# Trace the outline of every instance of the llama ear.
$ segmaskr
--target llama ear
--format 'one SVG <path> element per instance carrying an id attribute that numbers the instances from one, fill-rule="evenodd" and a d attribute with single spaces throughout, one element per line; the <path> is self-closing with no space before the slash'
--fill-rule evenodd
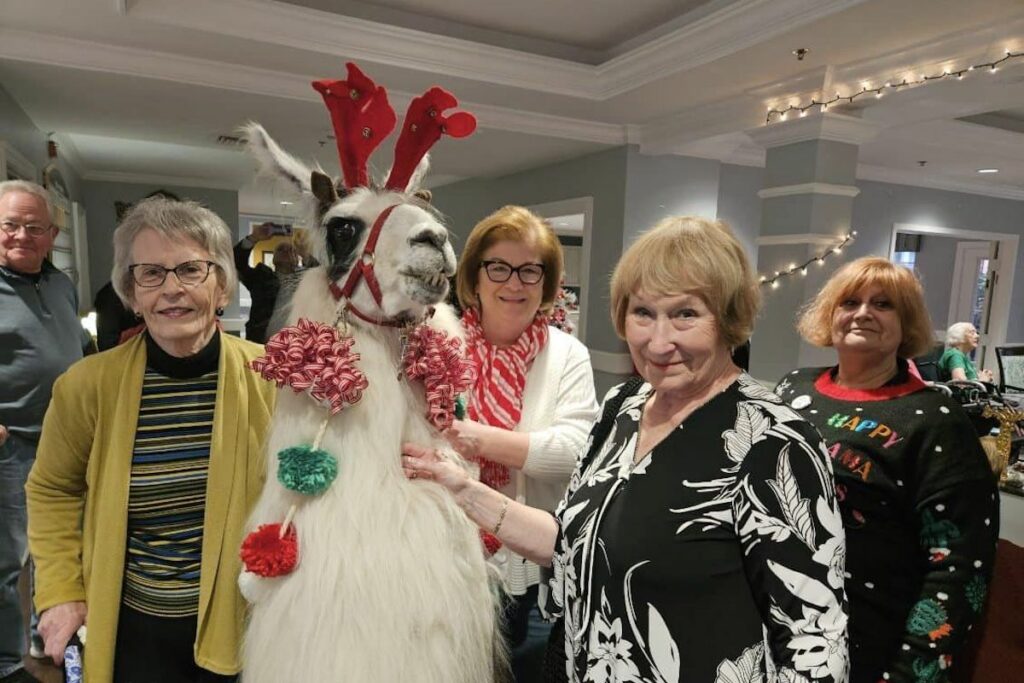
<path id="1" fill-rule="evenodd" d="M 338 200 L 338 194 L 335 188 L 333 179 L 319 170 L 313 170 L 311 174 L 310 185 L 312 193 L 316 198 L 319 204 L 322 209 L 332 206 Z"/>
<path id="2" fill-rule="evenodd" d="M 420 186 L 423 180 L 430 168 L 430 156 L 427 152 L 419 162 L 414 170 L 410 179 L 406 186 L 405 190 L 408 192 L 416 191 Z"/>
<path id="3" fill-rule="evenodd" d="M 422 200 L 427 204 L 430 204 L 432 199 L 432 192 L 427 189 L 418 189 L 414 191 L 413 195 L 418 198 Z"/>
<path id="4" fill-rule="evenodd" d="M 260 124 L 254 122 L 250 122 L 239 129 L 247 141 L 247 148 L 249 152 L 256 160 L 260 168 L 260 172 L 284 181 L 301 192 L 310 192 L 311 171 L 306 166 L 285 151 L 274 141 Z"/>

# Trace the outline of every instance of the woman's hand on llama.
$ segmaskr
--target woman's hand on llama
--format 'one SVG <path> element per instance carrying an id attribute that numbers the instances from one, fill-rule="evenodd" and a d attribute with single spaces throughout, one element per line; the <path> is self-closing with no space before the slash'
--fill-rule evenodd
<path id="1" fill-rule="evenodd" d="M 485 426 L 472 420 L 461 420 L 455 419 L 450 428 L 444 432 L 444 436 L 456 451 L 466 459 L 476 458 L 481 455 Z"/>
<path id="2" fill-rule="evenodd" d="M 442 485 L 454 494 L 461 492 L 471 481 L 465 469 L 446 459 L 441 455 L 438 449 L 428 448 L 413 443 L 404 443 L 402 449 L 402 468 L 408 479 L 426 479 L 434 481 Z"/>

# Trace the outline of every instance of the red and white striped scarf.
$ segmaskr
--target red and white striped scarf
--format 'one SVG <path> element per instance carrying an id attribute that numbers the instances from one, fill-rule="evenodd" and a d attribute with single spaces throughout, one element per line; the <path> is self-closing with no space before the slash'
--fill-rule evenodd
<path id="1" fill-rule="evenodd" d="M 479 315 L 475 308 L 467 308 L 461 319 L 467 333 L 468 353 L 477 373 L 477 379 L 467 411 L 470 418 L 481 423 L 511 430 L 517 426 L 521 418 L 523 393 L 527 374 L 536 356 L 547 344 L 549 331 L 546 316 L 538 315 L 513 345 L 498 347 L 488 342 L 484 335 Z M 481 481 L 494 489 L 501 488 L 511 480 L 508 467 L 482 457 L 477 459 L 481 469 Z"/>

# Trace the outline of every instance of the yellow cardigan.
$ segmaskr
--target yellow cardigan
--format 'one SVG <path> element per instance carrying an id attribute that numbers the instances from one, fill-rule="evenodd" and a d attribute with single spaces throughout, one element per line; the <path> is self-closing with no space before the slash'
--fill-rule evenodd
<path id="1" fill-rule="evenodd" d="M 88 609 L 84 671 L 87 683 L 111 681 L 125 561 L 130 470 L 147 352 L 142 334 L 128 343 L 75 363 L 56 381 L 33 468 L 26 483 L 30 550 L 36 564 L 35 604 L 38 611 L 69 601 L 85 601 Z M 265 475 L 264 441 L 274 402 L 274 387 L 246 368 L 246 363 L 262 353 L 262 347 L 222 333 L 204 521 L 198 623 L 194 652 L 197 665 L 219 674 L 235 674 L 241 669 L 239 650 L 247 606 L 236 585 L 240 569 L 239 548 L 246 519 L 263 486 Z"/>

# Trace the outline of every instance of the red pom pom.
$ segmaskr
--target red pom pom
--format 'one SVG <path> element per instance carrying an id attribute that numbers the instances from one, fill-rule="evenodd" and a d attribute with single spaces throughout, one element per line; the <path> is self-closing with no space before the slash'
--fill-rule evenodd
<path id="1" fill-rule="evenodd" d="M 481 529 L 479 532 L 481 540 L 485 548 L 487 558 L 488 557 L 493 556 L 503 545 L 501 541 L 494 535 Z"/>
<path id="2" fill-rule="evenodd" d="M 260 526 L 246 537 L 242 544 L 240 555 L 247 571 L 266 577 L 274 577 L 284 575 L 293 571 L 297 562 L 297 537 L 294 525 L 290 525 L 284 537 L 280 537 L 281 523 L 274 523 Z"/>

